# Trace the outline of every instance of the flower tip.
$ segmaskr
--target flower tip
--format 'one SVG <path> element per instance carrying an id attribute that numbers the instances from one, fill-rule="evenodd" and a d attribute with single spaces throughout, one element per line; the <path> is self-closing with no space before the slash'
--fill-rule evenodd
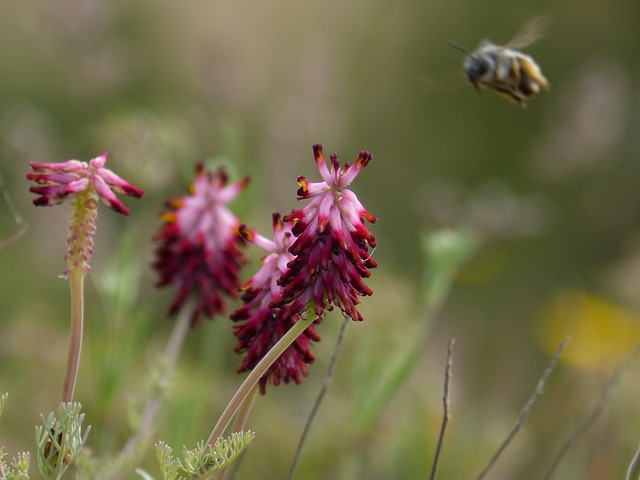
<path id="1" fill-rule="evenodd" d="M 321 144 L 314 144 L 313 147 L 314 157 L 316 164 L 323 163 L 324 163 L 324 161 L 323 148 Z"/>
<path id="2" fill-rule="evenodd" d="M 122 214 L 126 216 L 130 216 L 130 211 L 123 203 L 118 200 L 114 201 L 110 201 L 103 199 L 102 198 L 103 203 L 116 212 Z"/>
<path id="3" fill-rule="evenodd" d="M 361 168 L 365 167 L 372 159 L 372 154 L 368 151 L 364 150 L 359 153 L 357 160 L 356 158 L 356 165 L 357 165 Z"/>
<path id="4" fill-rule="evenodd" d="M 107 161 L 109 156 L 109 152 L 104 152 L 99 155 L 91 160 L 90 161 L 90 165 L 94 167 L 95 168 L 103 168 Z"/>
<path id="5" fill-rule="evenodd" d="M 135 198 L 141 198 L 145 193 L 143 190 L 130 184 L 127 184 L 126 187 L 123 187 L 123 190 L 126 195 L 131 196 Z"/>
<path id="6" fill-rule="evenodd" d="M 32 201 L 33 205 L 38 206 L 51 206 L 55 204 L 50 201 L 51 199 L 52 198 L 43 196 L 37 198 Z"/>
<path id="7" fill-rule="evenodd" d="M 237 231 L 239 236 L 245 240 L 249 242 L 253 241 L 255 237 L 255 232 L 249 229 L 245 224 L 241 224 L 238 228 Z"/>
<path id="8" fill-rule="evenodd" d="M 278 228 L 277 227 L 282 225 L 282 217 L 280 213 L 278 212 L 274 212 L 272 215 L 272 224 L 274 228 Z"/>

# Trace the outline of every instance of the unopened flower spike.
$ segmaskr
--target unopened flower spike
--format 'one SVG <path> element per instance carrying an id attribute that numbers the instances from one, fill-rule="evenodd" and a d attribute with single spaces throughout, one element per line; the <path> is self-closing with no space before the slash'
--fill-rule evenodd
<path id="1" fill-rule="evenodd" d="M 313 147 L 315 162 L 323 181 L 316 183 L 309 182 L 304 176 L 298 177 L 298 200 L 311 200 L 306 206 L 284 217 L 284 222 L 293 222 L 292 231 L 296 239 L 289 250 L 295 257 L 288 265 L 288 269 L 278 281 L 283 288 L 283 299 L 271 305 L 285 310 L 285 316 L 300 316 L 311 303 L 318 321 L 326 312 L 336 306 L 347 316 L 359 321 L 364 319 L 355 306 L 360 302 L 358 297 L 371 295 L 372 291 L 362 280 L 370 276 L 370 269 L 377 266 L 368 249 L 376 247 L 376 240 L 363 221 L 374 223 L 377 219 L 367 211 L 352 191 L 347 188 L 372 158 L 371 152 L 361 151 L 353 164 L 346 163 L 342 168 L 336 154 L 331 155 L 328 167 L 320 144 Z"/>
<path id="2" fill-rule="evenodd" d="M 270 240 L 245 226 L 241 226 L 240 232 L 247 241 L 269 252 L 262 260 L 262 268 L 241 288 L 244 305 L 230 316 L 233 321 L 244 321 L 233 328 L 238 341 L 234 349 L 238 353 L 245 353 L 245 357 L 238 369 L 239 373 L 252 370 L 265 355 L 296 321 L 293 317 L 284 318 L 282 308 L 272 308 L 270 304 L 281 302 L 283 288 L 276 282 L 287 269 L 287 265 L 294 257 L 288 250 L 293 240 L 290 223 L 284 225 L 279 213 L 274 213 L 273 218 L 274 239 Z M 278 358 L 259 381 L 260 391 L 264 395 L 267 382 L 278 386 L 281 382 L 288 383 L 292 380 L 299 385 L 308 372 L 307 367 L 315 358 L 310 349 L 312 341 L 317 343 L 320 339 L 313 325 L 307 328 Z"/>
<path id="3" fill-rule="evenodd" d="M 239 271 L 245 260 L 238 247 L 244 242 L 238 232 L 240 222 L 227 207 L 227 203 L 236 197 L 247 185 L 248 177 L 229 185 L 226 171 L 222 167 L 214 173 L 205 170 L 203 163 L 197 163 L 194 181 L 189 185 L 189 195 L 168 201 L 166 209 L 161 216 L 163 224 L 155 239 L 158 243 L 154 265 L 159 277 L 156 286 L 176 285 L 177 291 L 168 311 L 168 316 L 174 316 L 182 308 L 189 297 L 193 297 L 193 306 L 191 322 L 192 328 L 202 322 L 203 315 L 212 318 L 215 314 L 225 312 L 224 296 L 236 297 L 239 284 Z"/>

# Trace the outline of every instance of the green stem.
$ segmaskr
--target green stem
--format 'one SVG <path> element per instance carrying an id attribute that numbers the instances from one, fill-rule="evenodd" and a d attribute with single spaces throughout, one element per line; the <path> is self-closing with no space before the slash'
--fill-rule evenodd
<path id="1" fill-rule="evenodd" d="M 247 397 L 243 400 L 234 420 L 232 427 L 232 432 L 243 432 L 245 428 L 256 396 L 258 392 L 258 388 L 255 384 Z M 230 466 L 228 464 L 218 472 L 214 478 L 216 480 L 224 480 L 230 470 Z M 238 465 L 236 464 L 236 470 Z"/>
<path id="2" fill-rule="evenodd" d="M 84 279 L 85 272 L 84 265 L 80 265 L 71 269 L 69 276 L 71 307 L 70 338 L 70 342 L 67 365 L 61 398 L 61 403 L 71 403 L 73 398 L 78 371 L 81 351 L 83 331 L 83 308 L 84 299 L 83 295 Z"/>
<path id="3" fill-rule="evenodd" d="M 159 382 L 160 391 L 154 393 L 146 400 L 141 417 L 142 419 L 137 431 L 126 443 L 120 452 L 119 458 L 124 459 L 133 452 L 144 441 L 150 437 L 163 397 L 163 393 L 169 380 L 170 375 L 174 368 L 189 328 L 191 317 L 191 308 L 184 308 L 179 315 L 165 349 L 164 358 L 165 363 L 163 372 Z"/>
<path id="4" fill-rule="evenodd" d="M 269 351 L 250 373 L 234 395 L 225 409 L 211 433 L 207 443 L 209 445 L 214 445 L 218 438 L 222 436 L 228 425 L 231 419 L 236 413 L 245 399 L 261 378 L 279 357 L 313 322 L 312 320 L 301 319 L 296 322 L 276 344 Z"/>
<path id="5" fill-rule="evenodd" d="M 417 363 L 424 353 L 429 331 L 432 327 L 442 307 L 453 281 L 453 275 L 439 274 L 432 279 L 427 294 L 427 300 L 423 317 L 416 322 L 407 338 L 404 348 L 387 361 L 389 366 L 374 385 L 366 391 L 366 397 L 362 399 L 354 418 L 356 427 L 362 435 L 370 431 L 381 416 L 382 412 L 414 370 Z"/>

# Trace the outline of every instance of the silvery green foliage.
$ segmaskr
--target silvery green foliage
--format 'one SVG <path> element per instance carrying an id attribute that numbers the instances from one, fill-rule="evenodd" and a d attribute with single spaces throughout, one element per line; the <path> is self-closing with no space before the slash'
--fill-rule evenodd
<path id="1" fill-rule="evenodd" d="M 173 457 L 171 447 L 161 442 L 156 445 L 157 457 L 159 462 L 163 480 L 206 479 L 235 460 L 254 437 L 255 433 L 248 431 L 246 432 L 234 433 L 228 438 L 219 438 L 213 446 L 207 445 L 202 441 L 197 444 L 196 448 L 192 450 L 184 449 L 184 461 Z"/>
<path id="2" fill-rule="evenodd" d="M 30 456 L 28 452 L 19 453 L 16 459 L 14 457 L 9 465 L 4 459 L 6 455 L 2 447 L 0 447 L 0 478 L 3 480 L 29 480 L 28 469 L 29 471 Z M 5 404 L 8 397 L 7 393 L 0 395 L 0 417 L 1 415 Z"/>
<path id="3" fill-rule="evenodd" d="M 82 435 L 82 423 L 85 415 L 80 413 L 81 407 L 80 403 L 60 403 L 57 416 L 51 412 L 46 420 L 42 417 L 44 425 L 36 427 L 36 437 L 38 465 L 40 471 L 45 479 L 60 479 L 66 470 L 72 463 L 82 447 L 89 432 L 89 427 Z"/>
<path id="4" fill-rule="evenodd" d="M 29 471 L 30 456 L 28 452 L 19 453 L 17 459 L 13 457 L 13 461 L 8 465 L 4 460 L 6 453 L 0 449 L 0 462 L 3 475 L 0 478 L 8 480 L 29 480 L 28 469 Z"/>

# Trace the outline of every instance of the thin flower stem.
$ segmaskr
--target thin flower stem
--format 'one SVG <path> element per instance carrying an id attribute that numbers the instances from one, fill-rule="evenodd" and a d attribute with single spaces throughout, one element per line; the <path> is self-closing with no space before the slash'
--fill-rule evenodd
<path id="1" fill-rule="evenodd" d="M 0 242 L 0 251 L 1 251 L 8 247 L 16 241 L 20 239 L 28 229 L 28 225 L 27 224 L 23 224 L 18 231 L 8 238 Z"/>
<path id="2" fill-rule="evenodd" d="M 309 415 L 298 443 L 297 448 L 288 475 L 288 480 L 293 480 L 305 443 L 313 421 L 321 403 L 327 391 L 330 384 L 340 348 L 344 339 L 346 328 L 350 321 L 350 317 L 345 317 L 335 345 L 333 353 L 320 391 L 312 407 Z"/>
<path id="3" fill-rule="evenodd" d="M 191 318 L 191 309 L 187 308 L 181 311 L 175 324 L 164 352 L 164 369 L 161 377 L 158 382 L 160 387 L 164 387 L 174 367 L 185 340 L 186 334 L 188 330 Z M 124 458 L 129 454 L 144 440 L 149 437 L 161 404 L 163 388 L 161 388 L 156 395 L 147 399 L 142 412 L 140 425 L 137 432 L 129 439 L 120 452 L 119 457 Z"/>
<path id="4" fill-rule="evenodd" d="M 258 392 L 258 387 L 256 384 L 244 400 L 241 405 L 234 419 L 231 429 L 234 432 L 242 432 L 245 428 L 256 396 Z M 214 480 L 224 480 L 230 470 L 230 466 L 226 466 L 219 471 L 214 478 Z M 242 457 L 237 460 L 234 464 L 235 465 L 233 479 L 240 463 L 244 457 L 244 451 Z"/>
<path id="5" fill-rule="evenodd" d="M 615 395 L 622 377 L 638 354 L 639 350 L 637 347 L 613 375 L 601 397 L 588 413 L 575 427 L 569 434 L 558 451 L 555 455 L 547 472 L 543 479 L 549 480 L 564 456 L 572 445 L 589 429 L 605 410 Z"/>
<path id="6" fill-rule="evenodd" d="M 626 480 L 636 480 L 640 479 L 640 448 L 638 448 L 632 460 L 627 473 Z"/>
<path id="7" fill-rule="evenodd" d="M 430 277 L 425 280 L 425 297 L 424 312 L 420 321 L 416 322 L 411 332 L 406 336 L 407 342 L 402 350 L 398 351 L 392 359 L 388 361 L 389 366 L 383 374 L 366 395 L 358 409 L 355 420 L 357 427 L 363 435 L 370 432 L 385 408 L 414 370 L 416 364 L 424 354 L 426 341 L 430 330 L 437 320 L 449 293 L 459 267 L 473 252 L 477 246 L 473 238 L 465 236 L 460 239 L 463 243 L 458 260 L 455 264 L 451 265 L 446 268 L 436 267 L 428 269 Z"/>
<path id="8" fill-rule="evenodd" d="M 71 269 L 69 273 L 69 280 L 71 304 L 70 341 L 67 365 L 61 398 L 61 403 L 71 403 L 73 398 L 77 376 L 82 345 L 84 300 L 83 292 L 85 271 L 83 263 Z"/>
<path id="9" fill-rule="evenodd" d="M 522 428 L 537 399 L 542 395 L 546 383 L 549 377 L 555 368 L 563 351 L 571 337 L 566 337 L 560 345 L 552 358 L 549 362 L 543 374 L 539 380 L 534 391 L 529 399 L 522 409 L 513 427 L 496 452 L 477 478 L 479 480 L 483 478 L 493 466 L 499 457 L 509 444 L 514 437 Z"/>
<path id="10" fill-rule="evenodd" d="M 18 231 L 8 238 L 0 242 L 0 251 L 2 251 L 20 238 L 28 230 L 28 224 L 24 222 L 24 221 L 18 212 L 7 190 L 6 191 L 4 180 L 0 172 L 0 189 L 2 192 L 5 202 L 13 216 L 16 224 L 20 227 Z"/>
<path id="11" fill-rule="evenodd" d="M 444 388 L 443 397 L 443 415 L 440 432 L 438 438 L 434 459 L 429 479 L 431 480 L 435 480 L 439 458 L 443 444 L 446 427 L 450 418 L 450 394 L 449 387 L 452 374 L 452 355 L 455 339 L 452 338 L 448 343 L 447 360 L 445 370 Z"/>
<path id="12" fill-rule="evenodd" d="M 309 326 L 313 324 L 314 321 L 300 318 L 269 351 L 250 373 L 236 392 L 223 412 L 211 433 L 209 438 L 207 444 L 213 446 L 218 438 L 222 436 L 231 419 L 239 409 L 243 401 L 249 394 L 253 388 L 270 367 L 279 357 Z"/>

